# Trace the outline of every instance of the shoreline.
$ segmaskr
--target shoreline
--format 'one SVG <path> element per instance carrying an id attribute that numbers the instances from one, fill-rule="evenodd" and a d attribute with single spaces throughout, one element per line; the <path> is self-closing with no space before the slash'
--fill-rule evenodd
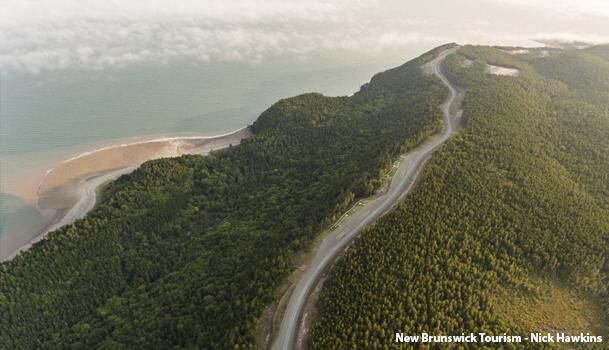
<path id="1" fill-rule="evenodd" d="M 98 148 L 92 151 L 84 152 L 61 162 L 46 172 L 45 176 L 40 181 L 36 190 L 36 204 L 39 210 L 62 209 L 72 207 L 78 200 L 69 194 L 75 190 L 70 188 L 84 177 L 97 173 L 109 171 L 132 166 L 138 166 L 148 160 L 180 156 L 186 154 L 205 154 L 212 150 L 227 147 L 231 144 L 238 145 L 243 138 L 248 137 L 251 133 L 248 126 L 234 131 L 214 136 L 183 136 L 158 138 L 119 144 Z M 63 201 L 59 201 L 59 197 L 63 197 Z"/>
<path id="2" fill-rule="evenodd" d="M 46 238 L 52 232 L 62 227 L 70 224 L 83 217 L 95 206 L 97 198 L 96 189 L 102 184 L 115 179 L 123 175 L 134 171 L 138 167 L 127 167 L 108 172 L 98 174 L 81 180 L 78 189 L 80 199 L 71 209 L 58 209 L 54 211 L 49 222 L 39 233 L 26 243 L 22 245 L 11 253 L 7 257 L 0 259 L 0 263 L 12 260 L 23 252 L 27 251 L 36 243 Z"/>
<path id="3" fill-rule="evenodd" d="M 220 138 L 232 135 L 245 130 L 249 129 L 249 125 L 226 133 L 216 135 L 208 136 L 184 136 L 162 137 L 157 138 L 153 139 L 148 139 L 137 141 L 127 143 L 115 144 L 109 146 L 105 146 L 88 151 L 83 152 L 76 156 L 67 159 L 62 161 L 59 165 L 73 161 L 86 156 L 92 155 L 98 152 L 103 151 L 124 147 L 127 147 L 137 145 L 153 143 L 160 142 L 173 141 L 194 140 L 192 141 L 201 140 L 207 140 Z M 52 172 L 55 168 L 47 169 L 47 174 Z"/>
<path id="4" fill-rule="evenodd" d="M 177 157 L 188 154 L 194 154 L 205 155 L 212 151 L 237 145 L 244 139 L 251 135 L 250 125 L 237 130 L 222 134 L 211 136 L 186 136 L 166 137 L 147 140 L 136 141 L 132 143 L 112 145 L 85 152 L 62 161 L 56 166 L 48 170 L 40 182 L 36 191 L 37 209 L 45 216 L 49 217 L 48 223 L 29 240 L 10 250 L 11 252 L 5 257 L 0 256 L 0 263 L 9 261 L 30 248 L 36 243 L 46 238 L 50 233 L 83 217 L 95 206 L 97 198 L 96 189 L 101 185 L 133 171 L 146 161 L 164 158 Z"/>

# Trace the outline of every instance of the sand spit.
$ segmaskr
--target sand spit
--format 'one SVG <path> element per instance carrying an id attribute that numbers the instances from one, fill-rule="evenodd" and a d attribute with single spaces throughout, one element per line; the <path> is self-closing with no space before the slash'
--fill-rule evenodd
<path id="1" fill-rule="evenodd" d="M 487 64 L 486 69 L 487 72 L 494 75 L 505 76 L 509 76 L 516 77 L 520 75 L 520 71 L 518 69 L 506 67 L 491 65 Z"/>
<path id="2" fill-rule="evenodd" d="M 18 247 L 9 255 L 5 257 L 0 256 L 0 262 L 11 260 L 22 252 L 27 250 L 34 244 L 44 239 L 50 233 L 81 218 L 95 206 L 96 200 L 96 191 L 97 187 L 108 181 L 115 179 L 136 169 L 137 167 L 133 166 L 106 172 L 102 172 L 95 174 L 89 176 L 60 190 L 54 191 L 53 196 L 62 203 L 75 202 L 71 208 L 64 208 L 53 210 L 52 219 L 43 231 L 26 243 Z M 62 195 L 69 197 L 70 201 L 62 198 Z"/>
<path id="3" fill-rule="evenodd" d="M 171 157 L 175 157 L 186 154 L 206 154 L 213 150 L 239 144 L 241 139 L 250 135 L 249 127 L 231 133 L 212 137 L 189 137 L 157 139 L 102 148 L 94 151 L 84 153 L 76 157 L 66 160 L 50 171 L 41 182 L 38 189 L 38 204 L 41 209 L 62 209 L 73 206 L 76 199 L 69 195 L 82 180 L 97 174 L 101 174 L 129 167 L 136 167 L 148 160 Z"/>
<path id="4" fill-rule="evenodd" d="M 12 253 L 6 257 L 0 256 L 0 261 L 8 261 L 29 248 L 35 243 L 45 238 L 47 234 L 61 227 L 72 223 L 78 219 L 83 217 L 95 206 L 96 198 L 96 190 L 100 185 L 117 178 L 134 170 L 146 161 L 155 159 L 180 156 L 186 154 L 207 154 L 211 151 L 220 149 L 239 144 L 241 140 L 251 135 L 251 128 L 247 127 L 230 133 L 209 137 L 198 137 L 194 136 L 157 139 L 107 147 L 82 154 L 64 161 L 55 168 L 49 171 L 38 187 L 38 205 L 40 210 L 51 218 L 48 225 L 32 239 L 12 249 Z"/>
<path id="5" fill-rule="evenodd" d="M 41 182 L 38 189 L 39 195 L 89 174 L 138 165 L 148 160 L 169 157 L 174 157 L 186 154 L 206 153 L 214 149 L 226 147 L 230 144 L 239 144 L 240 140 L 248 136 L 250 132 L 247 127 L 227 134 L 209 137 L 199 137 L 193 136 L 185 137 L 165 138 L 111 146 L 84 153 L 63 162 L 56 167 L 48 171 L 45 177 Z"/>

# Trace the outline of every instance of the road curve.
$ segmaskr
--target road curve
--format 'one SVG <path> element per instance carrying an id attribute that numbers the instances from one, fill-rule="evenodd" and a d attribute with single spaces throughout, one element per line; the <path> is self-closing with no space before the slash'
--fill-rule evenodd
<path id="1" fill-rule="evenodd" d="M 355 212 L 341 223 L 341 225 L 322 241 L 311 264 L 296 285 L 286 307 L 278 334 L 272 346 L 273 350 L 287 350 L 295 347 L 300 320 L 309 295 L 324 271 L 331 263 L 365 227 L 387 212 L 410 191 L 426 162 L 434 151 L 447 141 L 454 133 L 455 129 L 453 123 L 456 118 L 457 108 L 452 108 L 457 103 L 457 94 L 456 90 L 442 73 L 439 66 L 445 57 L 455 52 L 459 48 L 452 48 L 444 51 L 430 63 L 434 74 L 449 88 L 449 96 L 442 106 L 445 122 L 445 127 L 442 133 L 431 137 L 428 141 L 410 152 L 400 166 L 392 179 L 388 191 L 383 195 L 376 198 Z M 450 114 L 452 109 L 455 114 Z"/>

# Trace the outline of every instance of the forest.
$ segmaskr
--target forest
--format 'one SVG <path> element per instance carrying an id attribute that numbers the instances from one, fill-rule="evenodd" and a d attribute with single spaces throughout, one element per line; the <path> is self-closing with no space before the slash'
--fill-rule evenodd
<path id="1" fill-rule="evenodd" d="M 424 332 L 441 335 L 481 332 L 498 335 L 543 332 L 590 333 L 604 336 L 604 343 L 579 348 L 606 348 L 609 327 L 609 46 L 599 46 L 578 50 L 536 49 L 517 54 L 498 48 L 465 46 L 446 60 L 442 68 L 448 77 L 464 91 L 462 127 L 458 134 L 433 156 L 423 173 L 421 182 L 399 207 L 362 233 L 331 270 L 318 302 L 319 316 L 311 329 L 311 349 L 365 349 L 420 348 L 416 345 L 394 343 L 395 331 L 415 335 Z M 491 348 L 521 349 L 562 347 L 556 344 L 511 343 L 487 345 Z M 486 64 L 515 68 L 521 72 L 518 77 L 490 75 Z M 453 348 L 483 348 L 482 344 L 464 343 Z M 446 348 L 444 344 L 427 344 L 432 349 Z"/>
<path id="2" fill-rule="evenodd" d="M 97 207 L 83 219 L 56 231 L 14 260 L 0 264 L 0 348 L 5 349 L 250 349 L 254 348 L 254 324 L 264 307 L 272 302 L 276 288 L 294 268 L 291 257 L 360 198 L 374 193 L 397 156 L 420 143 L 443 127 L 440 106 L 447 93 L 445 86 L 433 76 L 424 74 L 419 67 L 436 56 L 441 47 L 403 65 L 376 75 L 352 97 L 330 97 L 309 93 L 279 101 L 262 114 L 252 126 L 253 135 L 238 145 L 206 156 L 189 156 L 151 161 L 106 186 Z"/>

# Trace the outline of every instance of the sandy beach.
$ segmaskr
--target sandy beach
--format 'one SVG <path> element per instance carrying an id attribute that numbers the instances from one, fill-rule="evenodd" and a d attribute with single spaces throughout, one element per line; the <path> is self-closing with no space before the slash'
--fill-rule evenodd
<path id="1" fill-rule="evenodd" d="M 247 127 L 226 134 L 208 137 L 199 136 L 177 137 L 170 137 L 111 146 L 84 153 L 64 161 L 49 171 L 38 186 L 37 197 L 38 207 L 49 219 L 49 223 L 30 240 L 4 250 L 5 256 L 0 256 L 0 261 L 10 260 L 29 248 L 35 243 L 45 238 L 48 234 L 85 216 L 95 205 L 97 187 L 132 171 L 148 160 L 180 156 L 186 154 L 198 154 L 205 155 L 212 151 L 239 144 L 241 140 L 251 135 L 251 130 Z"/>

